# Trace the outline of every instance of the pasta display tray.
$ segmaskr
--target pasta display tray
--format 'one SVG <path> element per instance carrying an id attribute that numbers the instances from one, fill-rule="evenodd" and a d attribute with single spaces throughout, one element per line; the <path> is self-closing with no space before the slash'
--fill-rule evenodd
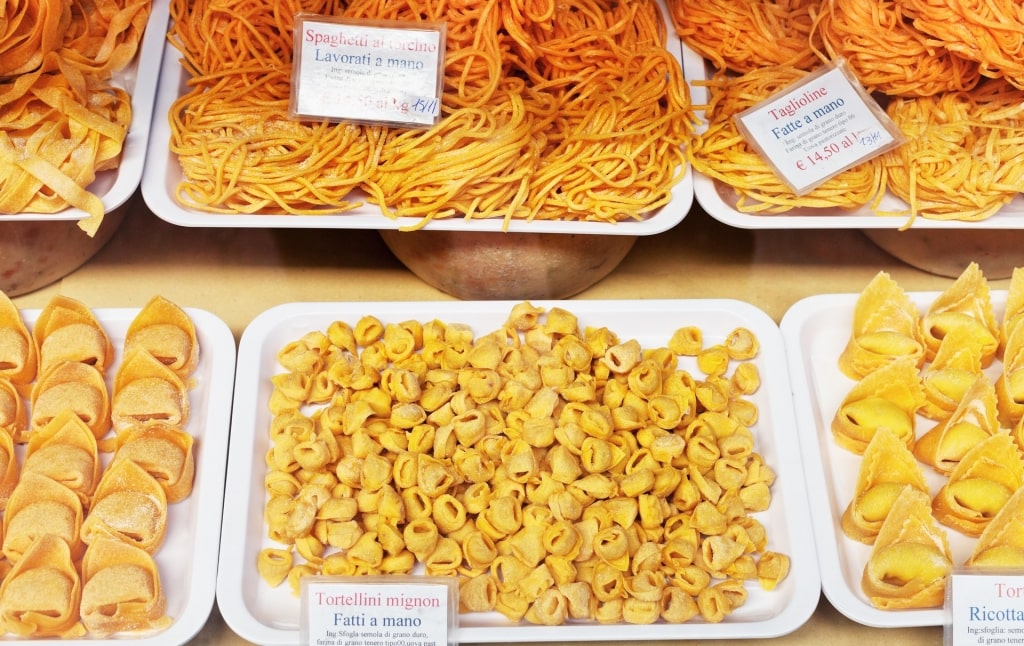
<path id="1" fill-rule="evenodd" d="M 730 226 L 747 229 L 900 229 L 910 220 L 908 215 L 877 215 L 870 204 L 853 209 L 822 209 L 807 207 L 795 208 L 780 214 L 758 214 L 739 211 L 736 207 L 736 195 L 732 188 L 693 169 L 693 188 L 696 201 L 713 218 Z M 980 221 L 943 220 L 920 217 L 914 219 L 910 229 L 1024 229 L 1024 196 L 1019 195 L 990 217 Z M 712 74 L 709 62 L 695 54 L 683 59 L 684 73 L 690 84 L 690 91 L 693 104 L 699 106 L 707 103 L 708 90 L 698 82 L 707 80 Z M 887 191 L 880 200 L 876 210 L 881 213 L 904 213 L 910 208 L 907 204 Z M 703 111 L 697 111 L 702 118 Z"/>
<path id="2" fill-rule="evenodd" d="M 947 620 L 944 608 L 881 610 L 872 605 L 861 589 L 861 577 L 872 547 L 849 539 L 842 531 L 841 518 L 854 493 L 861 461 L 859 456 L 842 448 L 834 441 L 830 428 L 833 417 L 854 382 L 839 371 L 838 359 L 851 335 L 853 313 L 859 294 L 834 294 L 808 297 L 794 304 L 782 319 L 781 327 L 789 358 L 798 428 L 806 475 L 824 594 L 837 610 L 854 621 L 873 627 L 942 626 Z M 940 525 L 948 537 L 954 567 L 960 567 L 970 555 L 976 540 Z M 933 496 L 947 479 L 923 464 L 922 469 Z M 938 296 L 938 292 L 907 293 L 922 312 Z M 996 317 L 1001 318 L 1007 292 L 992 290 L 991 295 Z M 936 423 L 918 416 L 918 436 Z M 993 377 L 1001 369 L 999 361 L 985 372 Z"/>
<path id="3" fill-rule="evenodd" d="M 767 510 L 751 514 L 766 528 L 768 549 L 791 557 L 791 571 L 773 591 L 764 590 L 755 579 L 746 581 L 747 600 L 717 624 L 696 617 L 684 623 L 608 624 L 570 619 L 560 625 L 546 626 L 512 621 L 497 611 L 462 613 L 453 641 L 459 643 L 618 640 L 756 638 L 784 635 L 804 624 L 819 603 L 820 587 L 794 419 L 786 359 L 778 326 L 762 311 L 749 304 L 730 300 L 701 300 L 575 301 L 537 301 L 532 304 L 550 313 L 555 307 L 575 315 L 579 328 L 606 327 L 623 342 L 634 338 L 644 349 L 665 348 L 677 329 L 694 325 L 702 330 L 704 347 L 724 342 L 729 334 L 741 326 L 754 333 L 761 348 L 751 361 L 761 374 L 760 386 L 746 397 L 757 407 L 758 417 L 751 427 L 755 450 L 776 473 Z M 376 317 L 383 326 L 411 321 L 469 325 L 476 339 L 503 327 L 517 303 L 504 301 L 293 303 L 273 307 L 254 318 L 240 339 L 228 471 L 217 590 L 218 607 L 227 624 L 245 640 L 262 644 L 298 644 L 300 639 L 300 597 L 293 595 L 288 580 L 272 588 L 257 570 L 258 555 L 266 548 L 288 548 L 269 538 L 265 510 L 269 498 L 265 485 L 270 447 L 272 377 L 286 372 L 279 362 L 279 351 L 310 333 L 326 331 L 335 320 L 355 325 L 362 317 Z M 699 375 L 695 357 L 681 355 L 678 367 Z M 328 547 L 324 557 L 339 551 Z"/>
<path id="4" fill-rule="evenodd" d="M 376 204 L 365 201 L 366 194 L 357 188 L 351 195 L 352 201 L 359 202 L 353 209 L 341 214 L 304 215 L 300 214 L 278 215 L 272 214 L 210 213 L 183 206 L 174 196 L 183 176 L 177 156 L 170 150 L 171 129 L 168 119 L 173 103 L 187 92 L 188 74 L 180 63 L 181 53 L 167 41 L 156 98 L 155 119 L 151 132 L 145 174 L 142 180 L 142 194 L 149 208 L 160 218 L 173 224 L 194 227 L 386 229 L 398 229 L 418 226 L 421 222 L 419 217 L 388 218 Z M 685 164 L 680 181 L 672 188 L 670 201 L 643 219 L 616 222 L 510 219 L 507 226 L 502 218 L 473 218 L 453 217 L 432 219 L 424 226 L 425 230 L 491 232 L 584 234 L 642 236 L 660 233 L 677 225 L 689 212 L 693 203 L 693 180 L 689 165 Z M 670 54 L 682 63 L 684 47 L 678 39 L 670 36 L 667 45 Z"/>
<path id="5" fill-rule="evenodd" d="M 195 385 L 190 389 L 189 420 L 184 428 L 194 439 L 195 472 L 192 493 L 184 500 L 168 505 L 167 531 L 163 543 L 154 555 L 160 574 L 170 625 L 162 630 L 137 633 L 117 633 L 105 638 L 87 635 L 80 640 L 58 639 L 32 639 L 36 644 L 65 644 L 76 641 L 92 644 L 142 644 L 160 646 L 188 643 L 206 625 L 213 607 L 224 484 L 225 465 L 235 362 L 235 346 L 233 334 L 221 319 L 205 310 L 183 308 L 193 321 L 200 346 L 200 360 L 192 376 Z M 115 362 L 108 374 L 111 380 L 121 362 L 125 335 L 129 325 L 139 312 L 138 308 L 97 308 L 92 310 L 115 348 Z M 22 317 L 31 329 L 41 310 L 22 310 Z M 105 462 L 111 458 L 109 454 L 102 454 Z"/>
<path id="6" fill-rule="evenodd" d="M 109 213 L 127 202 L 139 187 L 143 174 L 153 117 L 153 110 L 162 58 L 165 50 L 166 32 L 169 16 L 169 0 L 154 0 L 146 28 L 134 61 L 123 70 L 115 74 L 111 83 L 128 91 L 131 97 L 132 113 L 122 150 L 118 168 L 98 172 L 94 181 L 86 189 L 102 200 L 105 212 Z M 81 220 L 89 215 L 81 209 L 70 207 L 56 213 L 34 213 L 4 214 L 1 221 L 70 220 Z"/>

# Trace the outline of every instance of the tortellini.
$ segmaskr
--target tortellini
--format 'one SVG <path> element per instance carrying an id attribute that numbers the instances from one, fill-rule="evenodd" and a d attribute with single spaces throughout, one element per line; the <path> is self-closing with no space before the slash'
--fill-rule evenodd
<path id="1" fill-rule="evenodd" d="M 768 508 L 775 474 L 757 452 L 752 430 L 757 408 L 749 397 L 760 388 L 761 376 L 754 362 L 760 343 L 750 329 L 736 328 L 719 343 L 705 343 L 705 331 L 693 326 L 680 328 L 663 348 L 646 348 L 603 327 L 581 327 L 575 315 L 563 308 L 542 309 L 524 301 L 513 306 L 503 327 L 478 337 L 469 325 L 438 321 L 389 323 L 368 315 L 353 322 L 335 321 L 324 331 L 310 331 L 279 349 L 281 372 L 270 377 L 271 445 L 267 453 L 265 528 L 274 545 L 261 551 L 255 567 L 269 586 L 288 585 L 297 592 L 300 577 L 318 574 L 406 574 L 416 567 L 428 574 L 458 577 L 462 612 L 497 611 L 511 620 L 551 626 L 582 619 L 602 623 L 722 621 L 746 600 L 748 583 L 774 590 L 789 573 L 789 556 L 769 549 L 766 530 L 751 514 Z M 696 366 L 692 373 L 680 367 L 682 358 Z"/>

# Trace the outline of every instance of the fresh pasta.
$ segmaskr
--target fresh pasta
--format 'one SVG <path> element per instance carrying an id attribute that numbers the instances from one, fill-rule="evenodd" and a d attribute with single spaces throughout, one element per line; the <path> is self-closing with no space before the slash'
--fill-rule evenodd
<path id="1" fill-rule="evenodd" d="M 933 43 L 927 35 L 913 26 L 904 14 L 904 3 L 891 0 L 867 3 L 850 0 L 827 0 L 822 3 L 814 22 L 814 30 L 824 48 L 823 58 L 844 58 L 866 89 L 896 96 L 929 96 L 952 91 L 968 91 L 978 84 L 981 77 L 977 64 Z"/>
<path id="2" fill-rule="evenodd" d="M 283 371 L 273 377 L 271 444 L 267 456 L 265 524 L 270 544 L 261 551 L 254 565 L 266 584 L 297 589 L 300 578 L 320 573 L 354 575 L 423 573 L 458 578 L 462 612 L 496 611 L 514 621 L 557 626 L 571 620 L 628 623 L 722 621 L 745 601 L 749 583 L 773 590 L 789 574 L 789 556 L 769 549 L 767 530 L 753 515 L 768 508 L 775 474 L 756 451 L 754 433 L 724 407 L 709 409 L 694 392 L 711 382 L 722 400 L 745 400 L 760 387 L 756 372 L 745 369 L 758 354 L 759 341 L 749 329 L 739 328 L 701 351 L 722 350 L 712 374 L 685 371 L 672 349 L 644 347 L 605 328 L 581 328 L 574 314 L 562 308 L 543 309 L 524 302 L 513 306 L 503 327 L 478 337 L 469 326 L 441 321 L 386 323 L 371 315 L 306 333 L 278 350 Z M 332 397 L 316 402 L 295 382 L 312 382 L 325 373 L 335 383 Z M 745 388 L 733 388 L 733 375 L 742 371 Z M 704 338 L 690 329 L 676 336 Z M 371 363 L 373 377 L 357 369 Z"/>
<path id="3" fill-rule="evenodd" d="M 760 0 L 745 2 L 731 2 L 727 0 L 669 0 L 667 4 L 676 32 L 685 43 L 712 63 L 717 69 L 742 73 L 768 66 L 790 66 L 806 70 L 813 68 L 817 63 L 814 51 L 816 36 L 813 30 L 814 17 L 820 3 L 815 0 Z"/>
<path id="4" fill-rule="evenodd" d="M 215 213 L 345 213 L 369 201 L 388 217 L 414 217 L 418 229 L 434 219 L 456 218 L 548 219 L 612 222 L 644 218 L 668 202 L 685 169 L 682 147 L 696 126 L 680 65 L 665 49 L 667 29 L 656 3 L 646 0 L 618 3 L 584 0 L 539 10 L 524 3 L 469 2 L 458 11 L 445 11 L 441 3 L 419 0 L 383 4 L 367 0 L 345 3 L 287 0 L 235 4 L 217 0 L 192 2 L 172 1 L 170 40 L 182 53 L 190 88 L 171 106 L 171 150 L 179 159 L 184 177 L 175 194 L 189 208 Z M 301 11 L 362 18 L 443 21 L 447 24 L 442 119 L 432 128 L 418 129 L 293 120 L 287 117 L 290 90 L 292 16 Z"/>
<path id="5" fill-rule="evenodd" d="M 736 126 L 733 117 L 805 77 L 807 72 L 791 66 L 761 67 L 738 76 L 719 73 L 707 81 L 709 101 L 705 109 L 708 121 L 706 130 L 694 136 L 691 145 L 686 149 L 687 157 L 694 169 L 711 178 L 721 181 L 731 192 L 736 209 L 741 212 L 770 214 L 786 212 L 799 207 L 850 209 L 872 204 L 878 199 L 884 189 L 884 173 L 882 164 L 875 157 L 830 178 L 804 195 L 795 194 L 758 152 L 749 145 Z"/>

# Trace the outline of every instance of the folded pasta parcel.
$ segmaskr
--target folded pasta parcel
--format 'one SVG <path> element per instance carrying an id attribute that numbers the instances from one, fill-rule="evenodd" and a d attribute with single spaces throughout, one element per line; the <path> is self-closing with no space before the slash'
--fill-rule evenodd
<path id="1" fill-rule="evenodd" d="M 134 425 L 144 425 L 160 423 L 184 427 L 188 422 L 190 410 L 188 387 L 176 373 L 146 350 L 138 350 L 126 358 L 118 370 L 114 380 L 111 407 L 112 427 L 119 433 Z"/>
<path id="2" fill-rule="evenodd" d="M 193 436 L 179 427 L 163 424 L 131 427 L 119 434 L 117 440 L 117 447 L 113 459 L 126 458 L 132 460 L 141 466 L 154 477 L 164 490 L 169 504 L 180 502 L 191 494 L 195 476 L 194 440 Z"/>
<path id="3" fill-rule="evenodd" d="M 63 411 L 71 411 L 84 422 L 95 438 L 102 438 L 111 428 L 110 400 L 106 382 L 103 375 L 95 366 L 76 361 L 62 361 L 51 366 L 32 387 L 30 401 L 31 414 L 29 422 L 28 437 L 42 429 Z"/>
<path id="4" fill-rule="evenodd" d="M 0 626 L 7 632 L 22 637 L 42 638 L 47 637 L 75 638 L 85 635 L 85 630 L 79 619 L 79 604 L 81 596 L 81 581 L 72 559 L 68 544 L 61 538 L 52 534 L 42 534 L 30 544 L 23 557 L 16 563 L 0 585 Z"/>
<path id="5" fill-rule="evenodd" d="M 48 534 L 58 537 L 70 547 L 72 558 L 79 559 L 84 549 L 81 539 L 84 510 L 80 499 L 71 489 L 47 476 L 30 471 L 22 474 L 7 503 L 2 550 L 5 557 L 12 563 L 16 564 L 39 537 Z"/>
<path id="6" fill-rule="evenodd" d="M 91 634 L 101 636 L 113 633 L 158 629 L 168 626 L 172 620 L 165 614 L 167 604 L 158 568 L 152 556 L 144 550 L 119 540 L 104 538 L 96 541 L 88 547 L 82 561 L 81 620 Z"/>
<path id="7" fill-rule="evenodd" d="M 835 441 L 844 448 L 858 454 L 862 454 L 878 428 L 885 427 L 892 431 L 906 446 L 912 447 L 916 439 L 916 413 L 924 405 L 925 397 L 915 358 L 907 356 L 891 362 L 869 374 L 853 386 L 841 403 L 832 421 L 831 428 Z"/>
<path id="8" fill-rule="evenodd" d="M 97 487 L 89 513 L 81 527 L 81 538 L 84 543 L 90 544 L 104 537 L 122 540 L 153 554 L 163 543 L 167 528 L 168 512 L 166 498 L 163 488 L 147 471 L 130 459 L 118 459 L 110 464 L 104 472 Z"/>
<path id="9" fill-rule="evenodd" d="M 1024 285 L 1024 268 L 1015 268 L 1012 274 L 1006 302 L 1006 310 L 1001 328 L 1002 342 L 1002 358 L 1003 368 L 996 379 L 996 387 L 1001 424 L 1012 427 L 1024 419 L 1024 324 Z"/>
<path id="10" fill-rule="evenodd" d="M 186 381 L 199 363 L 200 347 L 194 323 L 190 316 L 179 306 L 163 296 L 157 295 L 152 298 L 139 312 L 130 323 L 126 333 L 124 348 L 124 356 L 131 356 L 137 350 L 142 349 L 147 351 L 181 378 Z"/>
<path id="11" fill-rule="evenodd" d="M 33 335 L 39 350 L 39 373 L 44 374 L 54 365 L 63 361 L 78 361 L 94 366 L 102 375 L 112 365 L 115 353 L 113 345 L 105 329 L 90 308 L 78 300 L 59 294 L 49 301 L 40 314 L 33 328 Z"/>
<path id="12" fill-rule="evenodd" d="M 1015 443 L 1007 432 L 1000 432 L 987 438 L 969 450 L 957 464 L 946 482 L 933 499 L 933 513 L 939 522 L 969 536 L 979 536 L 998 513 L 1017 489 L 1024 485 L 1024 461 Z"/>
<path id="13" fill-rule="evenodd" d="M 865 449 L 859 469 L 855 493 L 841 517 L 841 526 L 844 534 L 854 540 L 867 544 L 872 544 L 896 500 L 904 488 L 912 487 L 928 494 L 929 489 L 922 469 L 907 446 L 889 429 L 884 427 L 878 429 Z"/>
<path id="14" fill-rule="evenodd" d="M 925 345 L 919 324 L 920 314 L 917 307 L 894 279 L 887 272 L 878 272 L 858 296 L 854 308 L 851 336 L 839 358 L 839 367 L 846 376 L 855 380 L 861 379 L 871 372 L 899 358 L 912 357 L 917 368 L 923 364 L 925 356 Z"/>
<path id="15" fill-rule="evenodd" d="M 35 379 L 38 369 L 38 347 L 35 339 L 28 329 L 17 307 L 5 293 L 0 290 L 0 379 L 5 379 L 18 386 L 25 386 Z"/>
<path id="16" fill-rule="evenodd" d="M 988 524 L 978 539 L 971 555 L 965 564 L 970 567 L 1024 568 L 1024 487 L 1019 487 L 1005 503 L 997 514 Z"/>
<path id="17" fill-rule="evenodd" d="M 931 501 L 928 494 L 912 487 L 905 487 L 893 505 L 891 511 L 880 529 L 862 575 L 862 589 L 874 606 L 883 609 L 927 608 L 943 605 L 946 579 L 952 568 L 952 559 L 947 535 L 937 524 L 931 514 Z"/>
<path id="18" fill-rule="evenodd" d="M 930 360 L 934 358 L 944 336 L 954 327 L 965 326 L 978 339 L 982 347 L 982 367 L 988 367 L 993 361 L 999 348 L 1000 333 L 999 326 L 994 314 L 988 282 L 978 264 L 971 262 L 950 286 L 933 301 L 921 318 L 921 327 L 926 347 L 926 357 Z"/>
<path id="19" fill-rule="evenodd" d="M 27 445 L 22 471 L 43 475 L 63 485 L 76 494 L 82 503 L 83 509 L 87 509 L 100 477 L 101 468 L 97 442 L 92 432 L 81 419 L 69 409 L 58 414 L 44 427 L 30 437 Z"/>
<path id="20" fill-rule="evenodd" d="M 932 427 L 919 438 L 913 448 L 914 455 L 921 462 L 930 466 L 938 472 L 946 475 L 950 474 L 963 456 L 974 446 L 999 431 L 995 388 L 990 379 L 983 373 L 978 375 L 952 415 Z"/>
<path id="21" fill-rule="evenodd" d="M 950 330 L 942 339 L 934 358 L 925 368 L 922 373 L 922 383 L 925 390 L 926 401 L 921 411 L 922 415 L 934 420 L 942 420 L 948 418 L 956 409 L 978 377 L 982 374 L 982 354 L 984 349 L 981 340 L 966 326 L 957 326 Z"/>

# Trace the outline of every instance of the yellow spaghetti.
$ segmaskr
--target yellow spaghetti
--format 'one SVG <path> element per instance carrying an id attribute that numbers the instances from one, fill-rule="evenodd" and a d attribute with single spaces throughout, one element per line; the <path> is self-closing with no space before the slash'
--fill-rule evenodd
<path id="1" fill-rule="evenodd" d="M 468 0 L 454 4 L 433 0 L 355 0 L 339 7 L 322 0 L 248 0 L 240 4 L 223 0 L 172 0 L 171 42 L 182 51 L 190 90 L 179 98 L 171 112 L 171 151 L 178 156 L 184 178 L 176 193 L 182 204 L 200 211 L 227 213 L 342 213 L 358 206 L 357 196 L 377 205 L 387 217 L 417 217 L 416 229 L 438 218 L 544 219 L 618 221 L 643 218 L 668 202 L 686 167 L 682 147 L 696 126 L 680 65 L 664 48 L 668 30 L 655 1 L 573 0 L 565 4 L 541 0 Z M 419 129 L 296 121 L 286 118 L 291 64 L 291 17 L 301 11 L 353 17 L 447 22 L 441 121 L 433 128 Z M 310 163 L 302 163 L 309 151 L 318 151 Z"/>

